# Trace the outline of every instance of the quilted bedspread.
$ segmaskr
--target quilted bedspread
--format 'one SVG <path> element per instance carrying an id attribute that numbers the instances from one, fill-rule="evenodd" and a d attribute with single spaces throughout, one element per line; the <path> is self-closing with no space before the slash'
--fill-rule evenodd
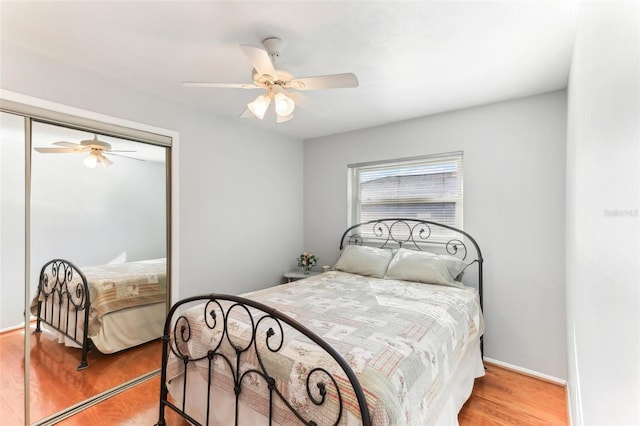
<path id="1" fill-rule="evenodd" d="M 100 317 L 107 313 L 125 308 L 159 302 L 166 300 L 166 259 L 155 259 L 118 264 L 87 267 L 81 268 L 86 277 L 90 287 L 92 312 L 95 316 Z"/>
<path id="2" fill-rule="evenodd" d="M 365 392 L 373 423 L 377 425 L 407 425 L 428 424 L 440 414 L 449 378 L 471 343 L 476 341 L 483 332 L 483 321 L 476 290 L 372 278 L 335 271 L 331 271 L 299 281 L 249 293 L 242 296 L 266 304 L 294 318 L 318 334 L 343 355 L 359 378 Z M 332 372 L 341 385 L 349 382 L 330 356 L 292 330 L 286 330 L 282 349 L 276 354 L 264 355 L 264 364 L 290 402 L 302 413 L 320 424 L 333 423 L 336 417 L 336 409 L 321 410 L 310 401 L 305 388 L 306 373 L 316 366 L 321 366 Z M 179 349 L 194 358 L 205 353 L 220 337 L 221 331 L 203 326 L 203 306 L 198 306 L 183 313 L 191 325 L 191 339 Z M 250 379 L 249 391 L 242 390 L 241 399 L 259 412 L 268 413 L 266 386 L 261 379 Z M 252 331 L 242 316 L 233 311 L 228 324 L 237 337 L 236 342 L 247 342 Z M 219 388 L 233 389 L 221 360 L 217 359 L 214 365 L 214 385 Z M 359 407 L 351 390 L 342 395 L 348 418 L 353 418 Z M 168 381 L 184 373 L 184 364 L 172 355 L 168 369 Z M 292 424 L 293 420 L 281 406 L 276 406 L 274 420 L 282 424 Z M 200 374 L 207 380 L 207 359 L 189 367 L 189 374 Z M 243 369 L 258 366 L 255 356 L 243 360 Z M 336 393 L 328 392 L 329 399 L 335 401 Z"/>
<path id="3" fill-rule="evenodd" d="M 166 258 L 150 260 L 95 266 L 84 267 L 80 268 L 87 279 L 91 300 L 91 305 L 89 315 L 89 336 L 95 335 L 101 326 L 100 319 L 108 313 L 128 308 L 166 301 Z M 31 308 L 32 313 L 37 314 L 37 299 L 33 300 Z M 51 284 L 56 280 L 50 278 Z"/>

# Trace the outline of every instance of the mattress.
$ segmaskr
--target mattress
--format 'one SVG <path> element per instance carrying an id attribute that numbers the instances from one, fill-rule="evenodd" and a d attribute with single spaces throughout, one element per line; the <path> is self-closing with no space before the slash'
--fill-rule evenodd
<path id="1" fill-rule="evenodd" d="M 458 288 L 395 280 L 379 279 L 335 271 L 331 271 L 307 279 L 242 295 L 279 310 L 305 325 L 328 342 L 346 358 L 363 386 L 373 423 L 377 425 L 424 425 L 450 422 L 470 393 L 474 378 L 484 374 L 478 343 L 484 327 L 477 290 L 470 288 Z M 319 365 L 334 374 L 338 381 L 344 381 L 331 358 L 293 330 L 287 330 L 282 349 L 273 357 L 265 355 L 263 362 L 270 374 L 275 377 L 279 388 L 297 410 L 320 424 L 333 424 L 337 409 L 320 409 L 310 402 L 304 383 L 304 373 Z M 178 349 L 192 358 L 203 356 L 220 337 L 218 330 L 203 325 L 204 306 L 196 306 L 181 314 L 190 321 L 192 338 Z M 251 424 L 255 416 L 267 416 L 269 407 L 265 382 L 258 378 L 240 395 L 241 405 L 254 414 L 239 417 L 239 424 Z M 226 424 L 218 392 L 232 389 L 231 380 L 223 362 L 214 362 L 213 418 L 218 416 L 219 424 Z M 184 381 L 184 363 L 173 354 L 167 369 L 167 379 L 174 398 L 182 401 L 182 392 L 177 384 Z M 186 413 L 203 422 L 206 390 L 187 390 Z M 234 329 L 234 344 L 244 345 L 251 337 L 251 330 L 240 312 L 229 315 L 229 328 Z M 208 364 L 205 360 L 189 365 L 187 389 L 207 383 Z M 340 424 L 359 424 L 357 407 L 353 395 L 345 394 L 343 398 L 346 411 Z M 273 420 L 280 424 L 291 424 L 297 420 L 280 404 L 276 403 Z M 258 361 L 248 356 L 241 365 L 241 370 L 255 368 Z M 233 352 L 226 340 L 220 348 L 220 352 Z M 258 339 L 259 352 L 269 352 Z"/>
<path id="2" fill-rule="evenodd" d="M 94 346 L 103 354 L 110 354 L 149 342 L 162 336 L 166 317 L 166 302 L 161 302 L 153 304 L 123 309 L 103 316 L 101 326 L 95 334 L 90 337 Z M 81 347 L 72 340 L 43 323 L 43 326 L 58 336 L 58 342 L 70 347 Z"/>

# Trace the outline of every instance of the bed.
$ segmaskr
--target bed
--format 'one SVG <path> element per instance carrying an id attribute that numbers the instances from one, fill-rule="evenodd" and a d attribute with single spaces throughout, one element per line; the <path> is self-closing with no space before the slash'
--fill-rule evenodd
<path id="1" fill-rule="evenodd" d="M 165 409 L 169 408 L 193 424 L 222 425 L 269 424 L 412 425 L 457 424 L 457 413 L 471 393 L 475 378 L 483 375 L 482 352 L 483 319 L 482 314 L 482 257 L 476 241 L 466 232 L 431 221 L 393 218 L 368 222 L 347 228 L 340 241 L 341 255 L 332 270 L 301 280 L 241 295 L 211 294 L 184 299 L 173 306 L 165 323 L 158 425 L 165 425 Z"/>
<path id="2" fill-rule="evenodd" d="M 31 304 L 31 313 L 36 316 L 36 333 L 41 332 L 43 324 L 57 334 L 60 343 L 81 348 L 82 352 L 78 371 L 88 367 L 87 354 L 94 347 L 102 353 L 110 354 L 160 338 L 163 334 L 167 303 L 166 278 L 166 258 L 95 266 L 79 267 L 64 259 L 52 259 L 41 268 L 38 291 Z"/>

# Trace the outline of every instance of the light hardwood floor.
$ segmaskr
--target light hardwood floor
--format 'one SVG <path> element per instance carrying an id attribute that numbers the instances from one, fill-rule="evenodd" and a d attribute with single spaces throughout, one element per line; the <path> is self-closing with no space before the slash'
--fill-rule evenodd
<path id="1" fill-rule="evenodd" d="M 459 414 L 460 426 L 541 425 L 567 425 L 566 395 L 564 387 L 502 368 L 488 363 L 486 376 L 476 380 L 472 395 Z M 155 377 L 58 423 L 63 426 L 107 425 L 111 426 L 124 425 L 154 425 L 158 418 L 159 377 Z M 23 371 L 19 356 L 10 356 L 10 352 L 22 353 L 22 341 L 20 332 L 12 336 L 5 334 L 0 335 L 0 370 L 3 376 L 0 417 L 3 425 L 20 425 L 23 393 L 21 376 Z M 46 405 L 47 395 L 59 394 L 64 395 L 67 391 L 58 383 L 43 381 L 39 392 L 42 396 L 41 400 L 35 399 Z M 171 426 L 183 426 L 188 424 L 167 410 L 167 424 Z M 144 354 L 132 352 L 138 362 Z M 96 353 L 94 363 L 103 358 Z M 112 356 L 104 356 L 106 361 L 113 361 Z M 97 375 L 100 369 L 94 368 L 92 373 Z M 38 407 L 32 408 L 32 413 L 40 411 Z M 107 375 L 112 375 L 111 370 L 107 369 Z M 85 372 L 93 370 L 90 366 Z"/>
<path id="2" fill-rule="evenodd" d="M 567 425 L 566 398 L 564 387 L 489 364 L 486 376 L 476 380 L 472 395 L 459 414 L 459 422 L 461 426 L 493 426 L 508 425 L 541 426 L 546 425 L 559 426 Z M 158 419 L 158 408 L 159 376 L 84 411 L 59 424 L 63 426 L 106 425 L 153 425 Z M 174 415 L 170 410 L 166 410 L 167 426 L 184 426 L 188 423 Z"/>
<path id="3" fill-rule="evenodd" d="M 568 424 L 566 397 L 566 387 L 522 374 L 492 364 L 484 363 L 488 368 L 485 376 L 476 380 L 472 394 L 459 414 L 459 422 L 461 426 L 474 426 L 489 425 L 493 426 L 522 425 L 540 426 L 547 425 L 559 426 Z"/>

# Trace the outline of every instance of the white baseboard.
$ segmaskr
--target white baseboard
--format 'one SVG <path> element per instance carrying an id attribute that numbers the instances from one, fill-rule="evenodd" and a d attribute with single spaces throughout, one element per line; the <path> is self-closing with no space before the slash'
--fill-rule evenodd
<path id="1" fill-rule="evenodd" d="M 21 323 L 21 324 L 1 329 L 0 328 L 0 333 L 4 333 L 14 331 L 20 329 L 25 329 L 25 322 Z M 37 319 L 35 316 L 31 315 L 30 320 L 30 324 L 34 324 L 35 323 Z"/>
<path id="2" fill-rule="evenodd" d="M 0 333 L 4 333 L 14 331 L 19 329 L 23 329 L 25 328 L 25 324 L 23 322 L 22 324 L 5 328 L 1 329 L 0 328 Z"/>
<path id="3" fill-rule="evenodd" d="M 556 377 L 521 367 L 486 357 L 483 357 L 484 361 L 511 370 L 540 379 L 560 385 L 565 386 L 567 385 L 567 381 Z"/>

